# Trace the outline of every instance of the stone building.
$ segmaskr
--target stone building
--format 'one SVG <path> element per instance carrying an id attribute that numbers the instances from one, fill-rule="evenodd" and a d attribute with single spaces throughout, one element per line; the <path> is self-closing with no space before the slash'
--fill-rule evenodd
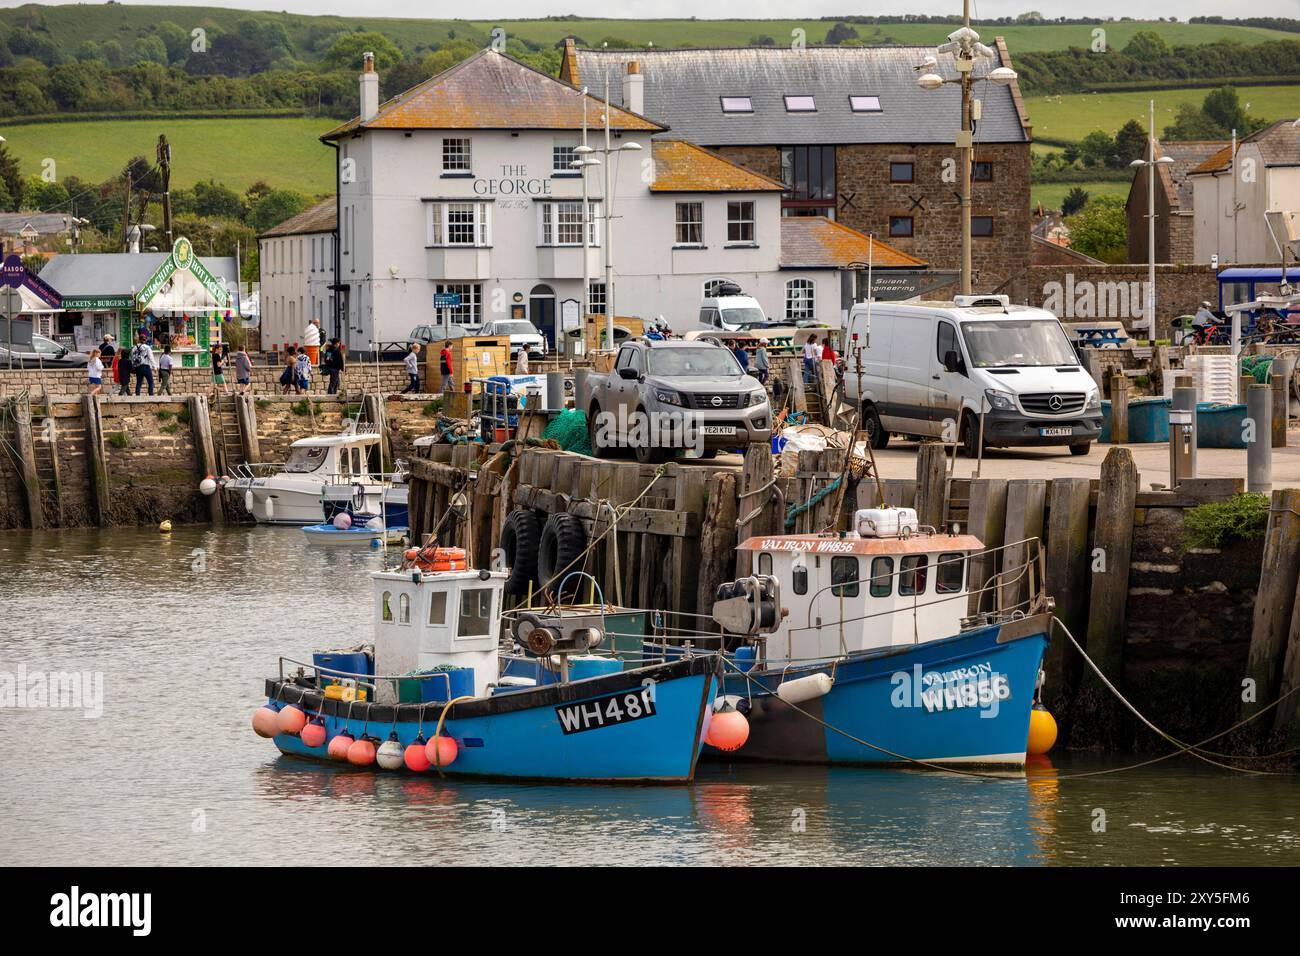
<path id="1" fill-rule="evenodd" d="M 1168 156 L 1174 163 L 1157 165 L 1155 188 L 1156 263 L 1189 263 L 1194 261 L 1195 217 L 1193 187 L 1189 174 L 1209 158 L 1231 144 L 1215 140 L 1162 142 L 1157 139 L 1155 146 L 1157 160 Z M 1127 235 L 1127 258 L 1130 263 L 1148 262 L 1148 166 L 1137 170 L 1126 201 Z"/>
<path id="2" fill-rule="evenodd" d="M 672 132 L 783 183 L 782 212 L 785 216 L 824 215 L 858 231 L 873 235 L 941 270 L 960 267 L 959 154 L 954 144 L 960 129 L 960 93 L 953 83 L 933 92 L 917 88 L 918 66 L 936 51 L 927 47 L 846 47 L 610 50 L 580 48 L 568 40 L 559 77 L 602 96 L 607 79 L 613 102 L 655 118 Z M 1030 123 L 1018 87 L 976 81 L 975 96 L 982 102 L 974 133 L 973 198 L 973 264 L 976 291 L 1007 293 L 1020 302 L 1029 295 L 1027 280 L 1030 260 Z M 979 61 L 977 77 L 998 65 L 1013 66 L 1004 42 L 998 38 L 995 59 Z M 942 54 L 934 71 L 949 78 L 956 75 L 950 55 Z"/>

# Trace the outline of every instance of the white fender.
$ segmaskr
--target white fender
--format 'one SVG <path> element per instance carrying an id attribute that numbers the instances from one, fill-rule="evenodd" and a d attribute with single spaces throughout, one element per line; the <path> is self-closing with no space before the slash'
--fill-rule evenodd
<path id="1" fill-rule="evenodd" d="M 246 511 L 251 515 L 254 511 L 254 497 L 252 491 L 251 490 L 246 490 L 244 498 L 244 503 Z"/>
<path id="2" fill-rule="evenodd" d="M 803 677 L 783 682 L 777 689 L 777 696 L 787 703 L 796 704 L 826 695 L 833 688 L 834 681 L 828 674 L 820 672 Z"/>

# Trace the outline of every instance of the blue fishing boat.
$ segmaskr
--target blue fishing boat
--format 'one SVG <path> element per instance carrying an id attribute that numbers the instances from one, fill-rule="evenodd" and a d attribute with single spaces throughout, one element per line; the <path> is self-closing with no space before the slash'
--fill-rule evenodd
<path id="1" fill-rule="evenodd" d="M 547 684 L 501 678 L 501 616 L 505 573 L 469 570 L 461 549 L 430 547 L 406 551 L 401 567 L 374 573 L 374 651 L 345 658 L 346 666 L 314 660 L 311 664 L 281 658 L 279 675 L 266 681 L 267 704 L 254 712 L 253 727 L 286 754 L 366 768 L 471 777 L 596 782 L 683 782 L 692 779 L 717 691 L 721 659 L 716 655 L 701 655 L 627 670 L 581 667 L 604 640 L 598 627 L 537 627 L 525 637 L 531 654 L 546 660 L 560 676 Z"/>
<path id="2" fill-rule="evenodd" d="M 818 535 L 779 535 L 749 538 L 737 549 L 748 554 L 759 574 L 723 587 L 714 619 L 745 642 L 731 653 L 723 691 L 725 704 L 748 717 L 750 734 L 739 756 L 746 759 L 839 764 L 1024 766 L 1032 720 L 1051 718 L 1036 707 L 1042 658 L 1048 643 L 1050 601 L 1036 591 L 1042 578 L 1035 540 L 987 551 L 977 537 L 918 529 L 911 509 L 875 509 L 858 512 L 855 532 Z M 970 588 L 972 562 L 1000 570 L 989 585 Z M 1023 565 L 999 559 L 1008 552 L 1025 557 Z"/>

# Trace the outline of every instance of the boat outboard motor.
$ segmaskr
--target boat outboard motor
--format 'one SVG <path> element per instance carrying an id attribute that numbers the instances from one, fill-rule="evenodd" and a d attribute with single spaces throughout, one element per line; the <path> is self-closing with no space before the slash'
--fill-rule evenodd
<path id="1" fill-rule="evenodd" d="M 729 633 L 747 635 L 770 633 L 776 630 L 786 613 L 780 604 L 780 586 L 776 577 L 768 575 L 755 575 L 724 584 L 719 587 L 712 613 L 713 620 Z"/>

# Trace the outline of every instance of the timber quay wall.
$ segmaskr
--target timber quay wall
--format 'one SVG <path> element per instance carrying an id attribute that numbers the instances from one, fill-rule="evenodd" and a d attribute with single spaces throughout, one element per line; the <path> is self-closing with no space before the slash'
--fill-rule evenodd
<path id="1" fill-rule="evenodd" d="M 1058 617 L 1111 682 L 1159 727 L 1190 743 L 1234 725 L 1253 706 L 1265 706 L 1300 680 L 1300 608 L 1295 607 L 1296 565 L 1300 558 L 1300 499 L 1287 546 L 1271 524 L 1267 539 L 1237 542 L 1219 549 L 1188 548 L 1183 528 L 1185 510 L 1241 492 L 1238 480 L 1205 479 L 1186 482 L 1174 491 L 1143 491 L 1131 456 L 1124 447 L 1111 450 L 1099 479 L 947 479 L 942 445 L 921 445 L 915 480 L 852 480 L 818 498 L 844 471 L 843 451 L 801 452 L 794 475 L 777 476 L 767 447 L 751 446 L 742 468 L 681 462 L 657 467 L 526 446 L 495 452 L 480 446 L 439 444 L 411 462 L 411 523 L 417 541 L 436 529 L 439 543 L 467 548 L 476 567 L 500 566 L 501 529 L 511 509 L 570 513 L 585 525 L 588 542 L 604 534 L 585 562 L 609 605 L 665 611 L 669 626 L 716 631 L 707 618 L 718 585 L 751 572 L 748 557 L 734 552 L 738 540 L 786 531 L 787 513 L 817 499 L 793 516 L 789 533 L 849 528 L 854 509 L 886 503 L 918 507 L 923 526 L 959 525 L 993 548 L 1032 538 L 1041 539 L 1041 568 Z M 1065 747 L 1169 752 L 1169 744 L 1134 721 L 1057 628 L 1045 661 L 1044 702 L 1057 718 Z M 995 593 L 1005 609 L 1027 601 L 1029 582 L 1010 572 L 1034 556 L 1022 545 L 970 563 L 969 589 L 987 588 L 985 610 Z M 1213 746 L 1220 752 L 1266 753 L 1297 731 L 1294 708 L 1278 707 Z M 1255 597 L 1262 589 L 1284 603 L 1261 621 Z M 1243 680 L 1254 674 L 1256 705 L 1243 702 Z M 1289 569 L 1264 556 L 1290 546 Z M 625 511 L 612 529 L 614 511 Z"/>
<path id="2" fill-rule="evenodd" d="M 431 395 L 282 396 L 274 393 L 219 397 L 209 392 L 148 397 L 125 397 L 48 394 L 17 389 L 0 400 L 0 529 L 152 525 L 165 519 L 177 523 L 246 519 L 241 503 L 225 495 L 203 496 L 198 485 L 205 476 L 229 474 L 241 464 L 283 462 L 296 439 L 340 432 L 347 418 L 382 423 L 386 467 L 412 453 L 414 440 L 436 430 Z"/>

